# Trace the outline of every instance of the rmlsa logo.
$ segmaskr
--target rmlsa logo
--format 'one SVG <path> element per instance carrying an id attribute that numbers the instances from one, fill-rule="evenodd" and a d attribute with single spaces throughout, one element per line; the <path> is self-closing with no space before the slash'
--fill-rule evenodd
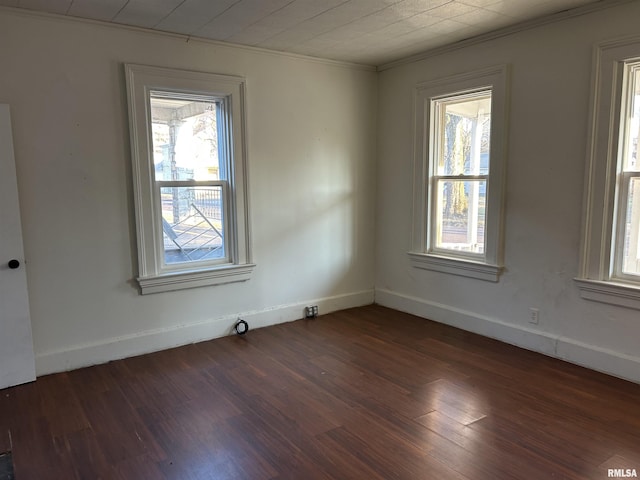
<path id="1" fill-rule="evenodd" d="M 608 469 L 608 477 L 613 478 L 636 478 L 638 477 L 636 469 Z"/>

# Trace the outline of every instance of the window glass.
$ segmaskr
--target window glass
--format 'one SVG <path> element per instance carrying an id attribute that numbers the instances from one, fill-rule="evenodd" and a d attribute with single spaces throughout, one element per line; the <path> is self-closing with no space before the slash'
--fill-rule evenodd
<path id="1" fill-rule="evenodd" d="M 166 264 L 171 264 L 225 258 L 222 198 L 222 187 L 214 187 L 166 187 L 160 189 L 162 208 L 162 220 L 164 244 L 164 260 Z"/>
<path id="2" fill-rule="evenodd" d="M 437 210 L 438 214 L 435 247 L 441 249 L 448 249 L 483 254 L 484 249 L 486 180 L 467 181 L 463 180 L 439 180 L 437 188 Z"/>
<path id="3" fill-rule="evenodd" d="M 640 276 L 640 260 L 639 255 L 640 251 L 639 244 L 640 237 L 639 233 L 640 223 L 640 178 L 631 178 L 628 192 L 628 196 L 626 208 L 626 221 L 624 225 L 624 239 L 622 269 L 623 273 L 633 275 Z"/>
<path id="4" fill-rule="evenodd" d="M 169 95 L 151 91 L 150 99 L 152 123 L 153 155 L 156 180 L 220 180 L 217 122 L 217 105 L 216 101 L 181 99 L 178 94 Z"/>
<path id="5" fill-rule="evenodd" d="M 485 93 L 468 98 L 435 101 L 436 115 L 437 147 L 437 175 L 476 175 L 489 173 L 490 134 L 491 118 L 491 94 Z"/>
<path id="6" fill-rule="evenodd" d="M 638 136 L 640 128 L 640 65 L 633 65 L 629 68 L 628 77 L 630 94 L 628 99 L 629 105 L 625 128 L 625 138 L 623 150 L 623 160 L 622 162 L 624 171 L 640 171 L 640 162 L 638 162 Z"/>

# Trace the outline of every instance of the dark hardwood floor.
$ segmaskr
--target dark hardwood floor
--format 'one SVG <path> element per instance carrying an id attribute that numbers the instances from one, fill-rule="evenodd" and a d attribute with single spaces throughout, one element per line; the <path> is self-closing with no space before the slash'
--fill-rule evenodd
<path id="1" fill-rule="evenodd" d="M 383 479 L 487 480 L 606 479 L 610 469 L 635 469 L 640 476 L 640 386 L 465 332 L 375 305 L 248 332 L 246 336 L 229 337 L 65 373 L 41 377 L 34 383 L 0 391 L 0 453 L 12 447 L 16 480 L 77 479 L 240 479 L 244 480 Z"/>

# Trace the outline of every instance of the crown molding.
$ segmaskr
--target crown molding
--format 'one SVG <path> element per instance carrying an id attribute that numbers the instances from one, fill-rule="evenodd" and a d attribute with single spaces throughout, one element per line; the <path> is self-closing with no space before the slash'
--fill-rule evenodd
<path id="1" fill-rule="evenodd" d="M 472 37 L 378 65 L 378 66 L 346 61 L 337 60 L 238 44 L 188 35 L 161 31 L 148 28 L 113 23 L 105 21 L 96 20 L 6 6 L 0 6 L 0 13 L 5 12 L 27 17 L 40 17 L 125 30 L 181 40 L 187 43 L 198 43 L 227 48 L 243 50 L 251 53 L 296 59 L 321 64 L 351 69 L 380 72 L 486 42 L 545 25 L 596 12 L 628 3 L 633 3 L 638 0 L 600 0 L 593 3 L 525 21 Z"/>
<path id="2" fill-rule="evenodd" d="M 142 27 L 121 24 L 104 21 L 25 9 L 16 7 L 0 6 L 0 14 L 5 13 L 25 17 L 37 17 L 66 22 L 85 24 L 114 29 L 124 30 L 180 40 L 186 43 L 198 43 L 220 47 L 246 51 L 250 53 L 295 59 L 320 64 L 343 68 L 376 72 L 376 66 L 353 62 L 336 60 L 263 48 L 209 39 L 201 37 L 163 31 Z"/>
<path id="3" fill-rule="evenodd" d="M 621 5 L 638 1 L 636 0 L 600 0 L 597 2 L 528 20 L 492 31 L 438 47 L 419 53 L 378 65 L 377 71 L 383 71 L 448 53 L 482 43 L 546 25 L 585 15 Z"/>

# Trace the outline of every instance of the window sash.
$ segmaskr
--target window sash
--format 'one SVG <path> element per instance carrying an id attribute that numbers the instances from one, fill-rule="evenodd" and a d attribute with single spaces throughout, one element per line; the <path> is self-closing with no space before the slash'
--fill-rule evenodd
<path id="1" fill-rule="evenodd" d="M 233 263 L 234 254 L 231 250 L 231 247 L 234 243 L 232 238 L 233 234 L 230 225 L 229 215 L 230 210 L 229 187 L 228 181 L 224 180 L 194 181 L 196 180 L 177 180 L 173 181 L 155 181 L 154 196 L 154 214 L 157 227 L 155 238 L 157 256 L 156 261 L 160 268 L 160 272 L 165 273 L 204 268 L 208 267 Z M 205 260 L 198 260 L 168 264 L 165 261 L 164 236 L 162 222 L 163 218 L 162 211 L 162 203 L 161 192 L 162 188 L 170 188 L 175 187 L 181 188 L 188 187 L 221 187 L 222 230 L 223 234 L 222 238 L 225 255 L 221 258 Z"/>
<path id="2" fill-rule="evenodd" d="M 448 106 L 463 103 L 467 101 L 488 99 L 492 102 L 493 89 L 484 87 L 483 88 L 451 94 L 443 96 L 431 97 L 430 102 L 429 130 L 429 142 L 430 148 L 429 157 L 430 171 L 431 175 L 437 175 L 439 160 L 445 155 L 445 128 L 447 109 Z M 478 173 L 475 174 L 480 175 L 480 160 L 476 166 Z M 490 161 L 487 167 L 487 174 L 490 174 Z M 478 142 L 482 135 L 480 131 Z M 476 148 L 480 148 L 479 142 Z"/>
<path id="3" fill-rule="evenodd" d="M 188 91 L 179 90 L 157 89 L 147 89 L 146 93 L 147 109 L 146 107 L 147 123 L 150 127 L 153 123 L 151 115 L 151 98 L 160 98 L 216 103 L 216 122 L 218 145 L 219 178 L 222 180 L 227 180 L 233 183 L 233 170 L 232 166 L 233 140 L 231 134 L 231 125 L 233 122 L 232 113 L 232 109 L 229 108 L 230 96 L 210 95 L 195 94 Z M 151 170 L 155 182 L 164 180 L 157 180 L 155 170 Z M 153 146 L 153 140 L 149 139 L 149 145 Z M 152 155 L 149 161 L 152 162 Z"/>
<path id="4" fill-rule="evenodd" d="M 610 279 L 640 285 L 640 275 L 636 275 L 624 273 L 624 258 L 626 238 L 626 229 L 627 223 L 632 223 L 634 220 L 629 218 L 628 206 L 631 182 L 635 179 L 640 179 L 640 172 L 628 171 L 619 173 L 618 191 L 615 208 L 617 213 L 616 223 L 613 235 L 613 243 L 615 247 L 613 250 L 613 267 Z M 630 234 L 629 244 L 638 244 L 639 236 L 638 228 Z"/>
<path id="5" fill-rule="evenodd" d="M 427 247 L 426 251 L 429 253 L 466 258 L 477 261 L 482 261 L 486 259 L 487 243 L 487 237 L 486 226 L 488 211 L 486 207 L 489 196 L 489 175 L 464 175 L 434 175 L 430 177 L 428 186 L 429 192 L 429 204 L 428 208 L 429 216 L 427 223 Z M 483 241 L 483 253 L 481 253 L 438 246 L 438 236 L 443 224 L 442 217 L 442 212 L 438 211 L 438 200 L 439 190 L 438 185 L 440 181 L 449 181 L 472 181 L 474 182 L 485 181 L 485 233 Z"/>

